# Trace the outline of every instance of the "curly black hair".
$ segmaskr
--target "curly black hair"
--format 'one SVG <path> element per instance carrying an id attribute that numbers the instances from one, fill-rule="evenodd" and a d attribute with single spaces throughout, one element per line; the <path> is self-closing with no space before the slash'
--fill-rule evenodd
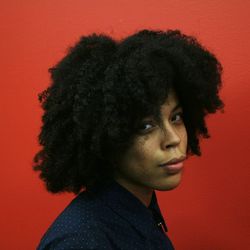
<path id="1" fill-rule="evenodd" d="M 33 169 L 40 172 L 40 177 L 46 184 L 47 190 L 52 193 L 67 192 L 79 193 L 83 189 L 87 189 L 101 183 L 108 183 L 112 178 L 115 169 L 112 159 L 118 159 L 121 154 L 132 145 L 133 140 L 138 133 L 138 126 L 145 117 L 152 116 L 161 124 L 160 107 L 168 96 L 170 89 L 174 88 L 183 109 L 184 119 L 188 137 L 187 155 L 201 155 L 199 144 L 200 137 L 210 138 L 205 120 L 206 115 L 220 109 L 223 113 L 224 104 L 218 94 L 221 84 L 222 66 L 215 56 L 199 43 L 195 37 L 186 35 L 179 30 L 169 30 L 165 31 L 143 29 L 125 38 L 116 40 L 107 35 L 93 33 L 87 36 L 82 36 L 74 46 L 69 48 L 65 57 L 49 70 L 52 80 L 50 86 L 37 95 L 44 111 L 42 118 L 42 125 L 38 140 L 42 148 L 33 158 Z"/>

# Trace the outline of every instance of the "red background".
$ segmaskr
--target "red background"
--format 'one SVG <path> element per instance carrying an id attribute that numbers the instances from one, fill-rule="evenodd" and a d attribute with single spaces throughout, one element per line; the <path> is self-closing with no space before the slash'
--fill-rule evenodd
<path id="1" fill-rule="evenodd" d="M 0 249 L 14 250 L 19 249 L 34 249 L 48 226 L 69 202 L 73 198 L 73 194 L 54 195 L 47 193 L 37 174 L 33 172 L 31 167 L 32 157 L 38 149 L 37 138 L 40 126 L 41 111 L 36 95 L 49 84 L 48 68 L 52 66 L 65 54 L 67 47 L 74 44 L 81 35 L 96 32 L 103 32 L 116 37 L 123 37 L 143 28 L 162 29 L 177 28 L 188 34 L 194 35 L 216 55 L 224 66 L 222 97 L 226 105 L 224 114 L 218 113 L 207 118 L 211 139 L 201 141 L 202 157 L 192 157 L 187 161 L 183 181 L 178 188 L 170 192 L 157 192 L 160 205 L 169 228 L 169 234 L 177 250 L 248 249 L 250 244 L 249 229 L 249 213 L 250 209 L 249 192 L 250 183 L 249 178 L 249 129 L 250 125 L 249 110 L 250 102 L 249 71 L 250 59 L 249 44 L 250 34 L 249 1 L 229 0 L 225 1 L 175 0 L 137 0 L 133 1 L 117 0 L 56 0 L 30 1 L 10 0 L 1 2 L 1 54 L 0 58 L 1 80 L 1 96 L 0 100 L 1 120 L 1 164 Z"/>

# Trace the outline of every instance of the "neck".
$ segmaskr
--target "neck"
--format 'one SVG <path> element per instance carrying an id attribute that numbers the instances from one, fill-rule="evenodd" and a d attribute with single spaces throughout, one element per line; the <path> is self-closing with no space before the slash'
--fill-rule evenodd
<path id="1" fill-rule="evenodd" d="M 126 182 L 121 179 L 116 179 L 117 182 L 122 186 L 132 193 L 135 196 L 147 207 L 149 207 L 150 203 L 152 199 L 153 189 L 143 186 L 138 186 L 138 183 L 137 185 L 129 183 Z"/>

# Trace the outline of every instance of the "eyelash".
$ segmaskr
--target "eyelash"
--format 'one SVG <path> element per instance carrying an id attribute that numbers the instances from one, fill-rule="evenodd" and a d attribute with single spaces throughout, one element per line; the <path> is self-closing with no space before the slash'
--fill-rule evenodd
<path id="1" fill-rule="evenodd" d="M 148 124 L 152 126 L 152 128 L 146 129 L 140 129 L 140 131 L 146 133 L 144 132 L 149 132 L 155 127 L 153 126 L 157 126 L 154 124 L 154 121 L 146 121 L 148 122 L 144 122 L 141 126 L 142 127 L 148 125 Z M 178 123 L 178 124 L 183 122 L 183 113 L 182 111 L 177 113 L 172 117 L 180 116 L 180 120 L 176 122 Z"/>
<path id="2" fill-rule="evenodd" d="M 175 116 L 178 115 L 181 117 L 182 118 L 180 118 L 182 122 L 183 120 L 183 112 L 179 112 L 175 114 Z"/>

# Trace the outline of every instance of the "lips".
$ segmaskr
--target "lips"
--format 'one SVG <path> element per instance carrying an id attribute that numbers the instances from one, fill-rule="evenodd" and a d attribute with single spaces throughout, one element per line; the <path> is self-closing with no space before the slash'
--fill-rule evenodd
<path id="1" fill-rule="evenodd" d="M 170 160 L 164 163 L 159 165 L 160 166 L 164 166 L 169 165 L 176 164 L 185 160 L 186 158 L 186 156 L 182 156 L 178 158 L 173 158 Z"/>
<path id="2" fill-rule="evenodd" d="M 176 174 L 180 172 L 183 168 L 183 161 L 187 158 L 185 156 L 178 158 L 174 158 L 167 162 L 159 165 L 162 168 L 166 170 L 168 174 Z"/>

